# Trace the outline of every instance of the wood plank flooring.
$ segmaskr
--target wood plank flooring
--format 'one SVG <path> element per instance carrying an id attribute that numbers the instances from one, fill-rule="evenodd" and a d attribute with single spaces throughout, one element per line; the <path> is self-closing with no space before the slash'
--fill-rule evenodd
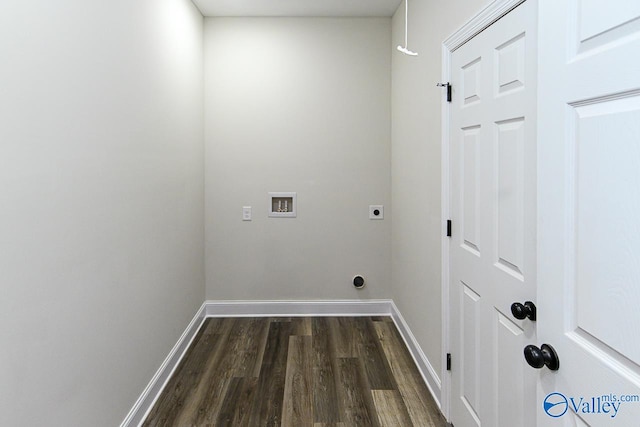
<path id="1" fill-rule="evenodd" d="M 303 318 L 212 318 L 206 319 L 186 354 L 144 422 L 144 426 L 239 426 L 344 427 L 357 426 L 406 427 L 445 427 L 446 423 L 436 406 L 394 324 L 389 317 L 307 317 Z"/>

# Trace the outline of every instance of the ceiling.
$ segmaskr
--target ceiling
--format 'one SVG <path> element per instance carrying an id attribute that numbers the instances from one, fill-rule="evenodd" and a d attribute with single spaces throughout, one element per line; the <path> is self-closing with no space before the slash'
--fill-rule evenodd
<path id="1" fill-rule="evenodd" d="M 265 16 L 334 17 L 391 17 L 400 4 L 402 0 L 192 0 L 204 16 L 227 16 L 231 17 L 246 16 Z"/>

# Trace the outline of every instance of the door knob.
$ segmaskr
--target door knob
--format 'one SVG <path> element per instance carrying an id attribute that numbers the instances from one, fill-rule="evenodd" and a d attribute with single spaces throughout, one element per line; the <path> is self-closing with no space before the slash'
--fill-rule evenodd
<path id="1" fill-rule="evenodd" d="M 536 321 L 536 307 L 534 303 L 530 301 L 527 301 L 523 304 L 516 302 L 511 305 L 511 311 L 513 316 L 518 319 L 522 320 L 528 317 L 532 321 Z"/>
<path id="2" fill-rule="evenodd" d="M 554 348 L 547 344 L 542 344 L 541 348 L 539 348 L 534 345 L 527 345 L 524 349 L 524 355 L 528 364 L 533 367 L 539 369 L 546 365 L 550 370 L 555 371 L 559 369 L 559 358 Z"/>

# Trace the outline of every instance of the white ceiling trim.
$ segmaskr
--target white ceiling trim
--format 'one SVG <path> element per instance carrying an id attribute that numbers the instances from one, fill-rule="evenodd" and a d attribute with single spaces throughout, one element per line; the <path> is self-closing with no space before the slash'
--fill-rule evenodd
<path id="1" fill-rule="evenodd" d="M 204 16 L 225 17 L 389 17 L 393 15 L 400 4 L 402 0 L 192 0 Z"/>

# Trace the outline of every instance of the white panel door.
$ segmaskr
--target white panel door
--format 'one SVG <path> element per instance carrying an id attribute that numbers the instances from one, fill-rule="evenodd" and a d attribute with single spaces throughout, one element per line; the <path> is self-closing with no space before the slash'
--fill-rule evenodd
<path id="1" fill-rule="evenodd" d="M 453 101 L 450 107 L 450 209 L 453 228 L 450 247 L 450 347 L 452 355 L 451 386 L 451 421 L 457 427 L 479 426 L 498 427 L 530 427 L 535 425 L 535 372 L 527 366 L 522 356 L 523 346 L 536 339 L 536 323 L 528 319 L 515 319 L 510 308 L 514 302 L 536 301 L 536 230 L 536 30 L 537 18 L 536 1 L 529 0 L 453 52 L 451 58 L 451 81 L 453 89 Z"/>
<path id="2" fill-rule="evenodd" d="M 540 0 L 539 78 L 538 207 L 538 332 L 539 342 L 553 345 L 559 357 L 560 367 L 556 372 L 543 368 L 538 372 L 539 382 L 536 412 L 539 426 L 640 426 L 640 1 L 636 0 Z"/>

